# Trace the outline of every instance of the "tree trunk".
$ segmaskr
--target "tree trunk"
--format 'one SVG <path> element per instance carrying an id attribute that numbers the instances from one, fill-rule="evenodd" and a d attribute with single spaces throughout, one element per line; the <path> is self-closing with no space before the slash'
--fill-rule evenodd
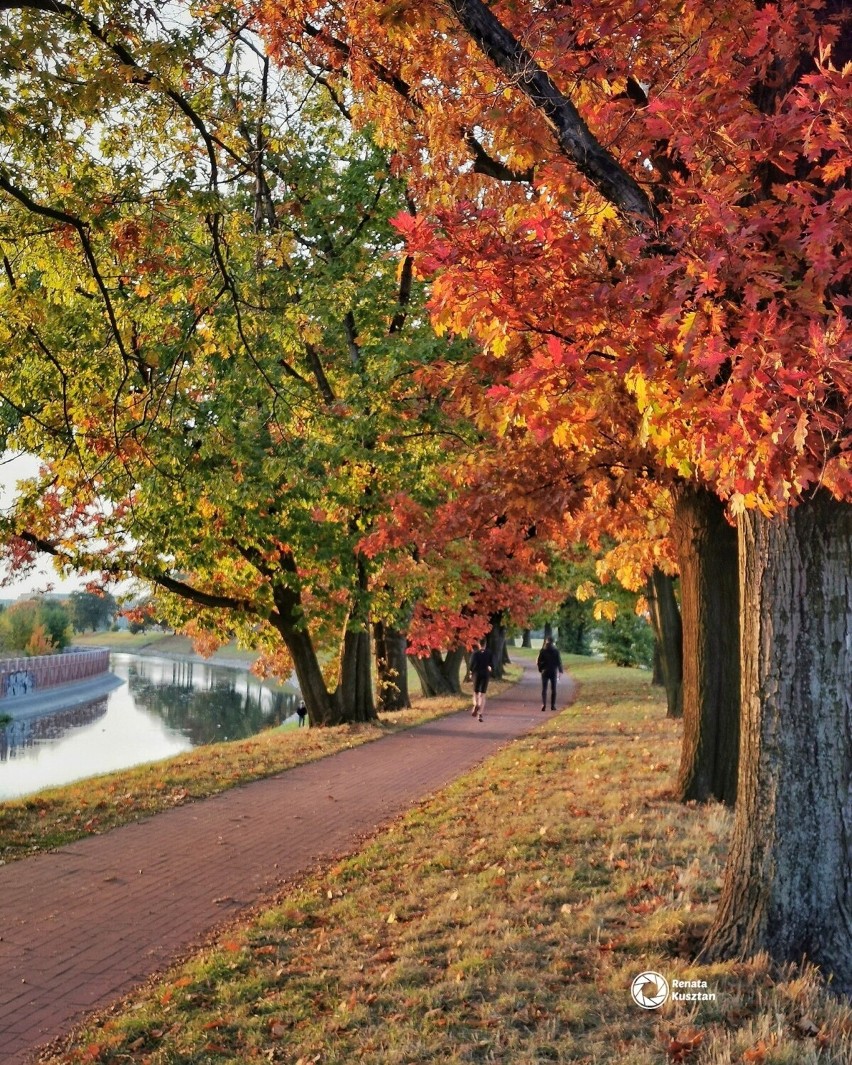
<path id="1" fill-rule="evenodd" d="M 692 486 L 682 486 L 675 495 L 675 513 L 672 529 L 679 559 L 683 634 L 683 672 L 682 697 L 684 732 L 678 791 L 681 801 L 717 799 L 732 806 L 736 798 L 740 709 L 737 539 L 735 530 L 726 521 L 722 502 L 708 490 Z"/>
<path id="2" fill-rule="evenodd" d="M 306 705 L 310 724 L 322 726 L 340 723 L 340 711 L 336 695 L 328 691 L 318 662 L 312 640 L 308 632 L 294 626 L 279 624 L 278 628 L 292 658 L 300 691 Z"/>
<path id="3" fill-rule="evenodd" d="M 338 669 L 338 684 L 335 691 L 329 692 L 320 668 L 311 636 L 304 624 L 304 613 L 298 588 L 291 586 L 294 582 L 278 584 L 274 590 L 275 612 L 270 619 L 281 635 L 293 661 L 300 690 L 306 704 L 310 725 L 329 726 L 350 722 L 376 720 L 376 713 L 373 701 L 369 633 L 365 631 L 352 631 L 348 626 L 344 634 Z M 296 567 L 291 555 L 281 562 L 285 571 L 295 577 Z"/>
<path id="4" fill-rule="evenodd" d="M 344 637 L 339 670 L 339 680 L 336 695 L 343 714 L 342 720 L 349 722 L 363 722 L 376 720 L 377 715 L 373 697 L 372 678 L 372 664 L 369 632 L 365 629 L 354 631 L 347 627 Z"/>
<path id="5" fill-rule="evenodd" d="M 740 520 L 742 607 L 743 712 L 740 793 L 722 899 L 705 950 L 709 957 L 748 956 L 764 950 L 778 963 L 807 959 L 818 965 L 837 991 L 852 994 L 852 684 L 852 506 L 836 502 L 821 492 L 783 517 L 771 520 L 751 511 Z"/>
<path id="6" fill-rule="evenodd" d="M 667 703 L 667 717 L 672 718 L 681 717 L 683 712 L 682 690 L 683 672 L 683 632 L 681 616 L 674 590 L 674 579 L 655 567 L 648 581 L 647 595 L 655 638 L 655 665 L 659 653 L 659 667 L 662 683 L 666 689 Z"/>
<path id="7" fill-rule="evenodd" d="M 404 634 L 383 622 L 376 622 L 373 627 L 375 654 L 378 681 L 377 685 L 378 709 L 383 712 L 398 711 L 410 707 L 407 670 L 406 639 Z"/>
<path id="8" fill-rule="evenodd" d="M 652 657 L 652 686 L 659 687 L 664 687 L 664 680 L 662 668 L 662 655 L 661 640 L 655 629 L 654 636 L 654 643 Z"/>
<path id="9" fill-rule="evenodd" d="M 522 635 L 522 642 L 521 646 L 524 648 L 532 648 L 532 645 L 530 629 L 524 628 Z"/>
<path id="10" fill-rule="evenodd" d="M 486 637 L 486 645 L 492 656 L 493 677 L 498 680 L 502 680 L 504 675 L 504 655 L 506 639 L 506 633 L 501 611 L 490 616 L 491 628 Z"/>
<path id="11" fill-rule="evenodd" d="M 551 622 L 545 622 L 543 629 L 543 637 L 545 641 L 549 638 L 553 638 L 553 627 Z"/>
<path id="12" fill-rule="evenodd" d="M 444 658 L 436 649 L 427 657 L 412 657 L 411 661 L 421 685 L 422 694 L 426 697 L 461 694 L 461 686 L 459 678 L 461 664 L 464 659 L 464 653 L 461 648 L 447 653 Z"/>

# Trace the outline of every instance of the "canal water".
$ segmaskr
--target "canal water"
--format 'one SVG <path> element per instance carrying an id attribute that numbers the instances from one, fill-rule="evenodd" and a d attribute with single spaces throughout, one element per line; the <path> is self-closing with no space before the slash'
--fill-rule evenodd
<path id="1" fill-rule="evenodd" d="M 169 757 L 196 746 L 243 738 L 295 718 L 298 694 L 287 686 L 279 691 L 261 682 L 246 670 L 190 661 L 112 653 L 109 668 L 123 683 L 106 695 L 70 709 L 14 722 L 0 728 L 0 801 L 30 794 L 44 788 Z"/>

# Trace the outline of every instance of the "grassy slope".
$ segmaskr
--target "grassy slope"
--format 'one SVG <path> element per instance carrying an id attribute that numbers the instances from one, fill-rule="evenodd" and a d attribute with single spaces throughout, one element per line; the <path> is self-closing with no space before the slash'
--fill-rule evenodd
<path id="1" fill-rule="evenodd" d="M 518 1065 L 546 1062 L 623 1063 L 692 1062 L 696 1065 L 843 1063 L 852 1060 L 852 1014 L 823 995 L 813 973 L 772 973 L 764 960 L 700 967 L 692 962 L 699 935 L 708 925 L 718 890 L 730 816 L 722 807 L 684 807 L 673 802 L 668 788 L 678 755 L 679 727 L 663 717 L 663 706 L 643 674 L 589 663 L 573 667 L 583 686 L 578 703 L 406 816 L 357 854 L 303 884 L 250 922 L 233 926 L 217 943 L 93 1026 L 51 1064 L 86 1061 L 154 1065 L 210 1065 L 267 1062 L 313 1065 L 497 1062 Z M 671 979 L 704 979 L 717 999 L 693 1004 L 668 1002 L 660 1011 L 646 1012 L 633 1005 L 626 989 L 643 970 L 658 970 Z"/>

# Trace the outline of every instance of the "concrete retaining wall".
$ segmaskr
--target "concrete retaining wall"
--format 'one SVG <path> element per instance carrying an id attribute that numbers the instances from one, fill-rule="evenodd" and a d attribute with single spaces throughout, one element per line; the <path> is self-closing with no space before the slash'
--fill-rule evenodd
<path id="1" fill-rule="evenodd" d="M 17 698 L 59 685 L 83 680 L 107 672 L 109 665 L 109 650 L 103 649 L 60 654 L 9 659 L 0 659 L 0 700 Z"/>

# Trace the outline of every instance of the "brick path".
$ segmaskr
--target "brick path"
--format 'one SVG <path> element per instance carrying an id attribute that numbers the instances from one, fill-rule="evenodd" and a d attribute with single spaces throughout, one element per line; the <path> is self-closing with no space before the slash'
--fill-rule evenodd
<path id="1" fill-rule="evenodd" d="M 483 724 L 464 711 L 327 758 L 72 845 L 0 868 L 0 1064 L 19 1065 L 36 1060 L 38 1047 L 63 1035 L 90 1012 L 105 1007 L 209 935 L 218 926 L 273 894 L 286 880 L 309 871 L 332 857 L 355 850 L 360 840 L 545 719 L 539 709 L 538 677 L 529 668 L 518 686 L 491 699 Z"/>

